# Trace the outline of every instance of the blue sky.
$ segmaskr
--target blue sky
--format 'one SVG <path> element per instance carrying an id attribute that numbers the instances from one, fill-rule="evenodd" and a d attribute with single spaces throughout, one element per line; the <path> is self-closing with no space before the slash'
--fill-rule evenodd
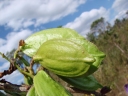
<path id="1" fill-rule="evenodd" d="M 112 24 L 116 18 L 120 19 L 124 17 L 125 17 L 126 10 L 128 10 L 128 1 L 126 0 L 0 0 L 0 52 L 5 53 L 12 50 L 12 49 L 17 48 L 19 40 L 27 38 L 31 34 L 40 30 L 57 27 L 58 26 L 62 25 L 63 27 L 67 27 L 75 30 L 80 34 L 86 37 L 86 34 L 89 32 L 91 23 L 95 20 L 101 17 L 103 17 Z M 13 83 L 19 83 L 23 81 L 23 80 L 20 74 L 21 73 L 15 72 L 9 76 L 5 76 L 4 78 Z M 0 71 L 4 71 L 3 70 L 8 68 L 10 64 L 0 57 Z M 18 79 L 13 79 L 16 78 Z"/>

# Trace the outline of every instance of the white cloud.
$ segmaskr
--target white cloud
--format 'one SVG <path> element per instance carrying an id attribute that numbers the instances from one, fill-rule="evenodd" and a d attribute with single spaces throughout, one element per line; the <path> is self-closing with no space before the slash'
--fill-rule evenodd
<path id="1" fill-rule="evenodd" d="M 10 62 L 4 62 L 6 63 L 2 63 L 4 64 L 0 66 L 0 72 L 4 72 L 3 71 L 8 69 L 10 64 L 8 63 Z"/>
<path id="2" fill-rule="evenodd" d="M 125 17 L 126 16 L 126 12 L 128 9 L 128 0 L 115 0 L 115 1 L 112 6 L 112 10 L 113 8 L 115 10 L 115 14 L 117 14 L 114 19 L 119 18 L 117 19 L 121 19 Z"/>
<path id="3" fill-rule="evenodd" d="M 21 39 L 24 39 L 27 38 L 31 33 L 32 35 L 32 31 L 28 30 L 23 30 L 19 32 L 9 32 L 11 33 L 7 34 L 6 39 L 4 39 L 0 38 L 0 45 L 1 43 L 0 48 L 0 52 L 4 53 L 9 52 L 15 48 L 19 47 L 18 46 L 18 44 Z M 5 61 L 0 55 L 0 62 L 1 62 Z"/>
<path id="4" fill-rule="evenodd" d="M 5 40 L 1 38 L 0 39 L 0 46 L 2 46 L 5 42 L 6 44 L 6 40 Z"/>
<path id="5" fill-rule="evenodd" d="M 106 8 L 100 7 L 100 9 L 92 9 L 91 11 L 85 12 L 84 12 L 78 17 L 73 21 L 66 24 L 64 27 L 66 27 L 74 29 L 82 35 L 84 35 L 84 36 L 89 32 L 91 23 L 95 20 L 101 18 L 99 17 L 103 17 L 107 19 L 108 19 L 108 14 L 110 13 L 106 11 L 108 10 L 104 9 Z"/>
<path id="6" fill-rule="evenodd" d="M 9 75 L 4 76 L 2 79 L 4 79 L 9 82 L 15 84 L 21 84 L 23 81 L 23 75 L 17 70 L 15 71 Z"/>
<path id="7" fill-rule="evenodd" d="M 33 21 L 29 20 L 26 21 L 26 23 L 25 21 L 23 26 L 26 28 L 29 26 L 33 25 L 35 23 Z"/>
<path id="8" fill-rule="evenodd" d="M 121 19 L 122 19 L 127 17 L 127 13 L 126 15 L 127 10 L 124 10 L 120 12 L 115 16 L 114 20 L 115 19 L 118 19 L 116 18 Z"/>
<path id="9" fill-rule="evenodd" d="M 52 21 L 57 20 L 63 17 L 73 13 L 77 11 L 78 6 L 86 2 L 86 0 L 56 0 L 58 1 L 52 0 L 2 0 L 0 6 L 0 25 L 8 24 L 6 25 L 13 28 L 16 30 L 20 28 L 25 28 L 32 25 L 37 26 L 41 24 L 43 24 Z"/>
<path id="10" fill-rule="evenodd" d="M 32 32 L 29 30 L 23 30 L 19 32 L 11 32 L 7 35 L 5 40 L 3 40 L 2 44 L 4 44 L 0 46 L 0 50 L 3 54 L 4 53 L 8 51 L 12 51 L 11 50 L 18 47 L 18 44 L 21 39 L 24 39 L 29 36 Z"/>
<path id="11" fill-rule="evenodd" d="M 128 0 L 115 0 L 115 1 L 112 6 L 113 9 L 117 12 L 119 12 L 123 10 L 128 10 Z"/>

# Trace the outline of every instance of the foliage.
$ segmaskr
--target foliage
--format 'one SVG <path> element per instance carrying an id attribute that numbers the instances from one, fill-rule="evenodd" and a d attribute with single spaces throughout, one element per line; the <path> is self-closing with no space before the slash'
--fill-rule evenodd
<path id="1" fill-rule="evenodd" d="M 124 91 L 124 86 L 127 82 L 128 78 L 127 72 L 128 68 L 128 39 L 127 41 L 128 35 L 128 19 L 126 18 L 121 19 L 123 20 L 116 19 L 113 26 L 112 26 L 105 30 L 101 33 L 96 36 L 92 35 L 92 33 L 89 33 L 88 35 L 88 39 L 92 42 L 98 46 L 99 46 L 99 49 L 103 51 L 106 55 L 106 57 L 104 61 L 102 62 L 102 66 L 100 68 L 95 74 L 95 75 L 99 81 L 103 84 L 107 85 L 109 84 L 113 90 L 109 96 L 116 96 L 120 94 L 124 94 L 120 96 L 126 96 L 125 89 Z M 101 26 L 97 24 L 98 28 Z M 96 21 L 97 22 L 99 19 Z M 94 25 L 93 23 L 92 25 Z"/>
<path id="2" fill-rule="evenodd" d="M 2 92 L 0 91 L 0 96 L 7 96 Z"/>

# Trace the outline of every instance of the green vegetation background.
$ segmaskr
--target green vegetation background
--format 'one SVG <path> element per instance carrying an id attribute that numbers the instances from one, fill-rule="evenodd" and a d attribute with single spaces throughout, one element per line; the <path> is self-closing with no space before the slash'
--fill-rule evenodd
<path id="1" fill-rule="evenodd" d="M 99 49 L 103 51 L 106 55 L 106 57 L 103 61 L 101 66 L 98 70 L 98 71 L 94 73 L 96 78 L 98 79 L 98 81 L 104 85 L 110 85 L 112 89 L 113 90 L 106 95 L 109 96 L 128 96 L 125 91 L 124 88 L 124 86 L 127 82 L 128 84 L 128 18 L 123 18 L 122 20 L 116 19 L 113 26 L 112 26 L 107 22 L 103 19 L 105 18 L 100 18 L 92 23 L 91 27 L 91 31 L 88 35 L 87 33 L 87 38 L 96 45 L 97 45 Z"/>

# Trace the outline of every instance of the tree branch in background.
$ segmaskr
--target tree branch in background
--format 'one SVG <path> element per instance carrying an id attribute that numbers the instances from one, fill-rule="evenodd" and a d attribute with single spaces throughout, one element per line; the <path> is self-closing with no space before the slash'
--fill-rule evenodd
<path id="1" fill-rule="evenodd" d="M 29 85 L 19 85 L 13 84 L 9 82 L 8 83 L 5 79 L 1 79 L 3 80 L 0 80 L 0 90 L 3 90 L 8 93 L 14 93 L 12 92 L 19 94 L 23 94 L 24 93 L 25 95 L 31 86 Z"/>

